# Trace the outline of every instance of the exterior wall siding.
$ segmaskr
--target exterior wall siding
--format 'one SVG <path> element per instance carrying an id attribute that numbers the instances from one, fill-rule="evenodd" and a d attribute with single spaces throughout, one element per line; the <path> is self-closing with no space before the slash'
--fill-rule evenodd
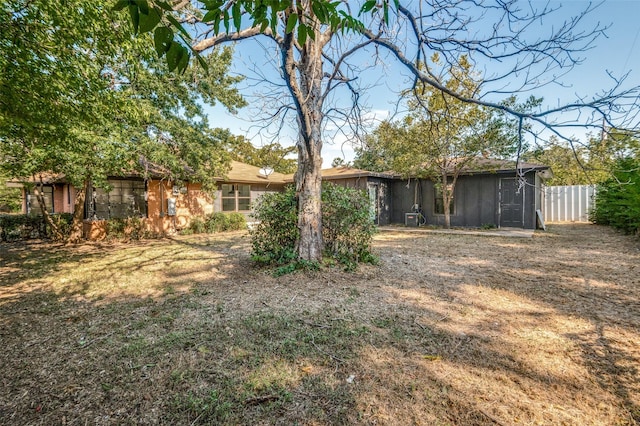
<path id="1" fill-rule="evenodd" d="M 500 201 L 499 186 L 501 178 L 514 178 L 516 173 L 498 173 L 490 174 L 465 175 L 458 178 L 454 194 L 454 212 L 451 216 L 451 227 L 480 227 L 486 225 L 492 225 L 498 227 L 500 223 Z M 404 224 L 405 218 L 405 213 L 413 212 L 414 202 L 421 205 L 422 213 L 426 219 L 426 225 L 444 226 L 444 215 L 435 213 L 434 208 L 435 190 L 434 183 L 427 179 L 394 180 L 392 184 L 391 217 L 391 223 Z M 526 173 L 526 184 L 524 188 L 524 196 L 523 227 L 529 229 L 535 229 L 535 205 L 540 202 L 540 192 L 535 189 L 535 173 Z"/>

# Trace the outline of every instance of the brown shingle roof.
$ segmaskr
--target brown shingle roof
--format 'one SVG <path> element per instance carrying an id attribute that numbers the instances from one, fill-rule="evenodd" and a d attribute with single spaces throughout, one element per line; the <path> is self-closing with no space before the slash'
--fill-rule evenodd
<path id="1" fill-rule="evenodd" d="M 285 179 L 287 176 L 281 173 L 273 172 L 267 176 L 261 173 L 260 172 L 261 168 L 236 161 L 231 161 L 231 168 L 224 178 L 220 178 L 220 180 L 232 182 L 247 183 L 273 183 L 282 184 L 286 183 Z"/>
<path id="2" fill-rule="evenodd" d="M 321 170 L 321 175 L 323 180 L 332 180 L 352 178 L 372 177 L 393 178 L 393 174 L 374 172 L 355 168 L 348 166 L 339 166 L 337 167 L 329 168 Z M 294 178 L 293 174 L 285 175 L 286 182 L 293 182 Z"/>
<path id="3" fill-rule="evenodd" d="M 7 181 L 8 183 L 23 184 L 29 183 L 38 184 L 42 179 L 42 183 L 48 185 L 55 183 L 66 183 L 66 179 L 65 175 L 61 173 L 42 172 L 32 176 L 28 177 L 18 178 L 11 179 Z"/>

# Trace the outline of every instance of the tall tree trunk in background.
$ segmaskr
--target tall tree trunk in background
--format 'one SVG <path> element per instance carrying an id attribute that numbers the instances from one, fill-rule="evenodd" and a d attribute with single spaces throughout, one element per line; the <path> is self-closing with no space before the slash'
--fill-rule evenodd
<path id="1" fill-rule="evenodd" d="M 86 195 L 89 184 L 89 179 L 85 179 L 82 189 L 76 192 L 74 203 L 74 212 L 70 231 L 67 239 L 67 243 L 76 244 L 80 242 L 83 238 L 83 222 L 84 216 Z"/>
<path id="2" fill-rule="evenodd" d="M 44 219 L 45 224 L 48 226 L 51 231 L 53 238 L 58 241 L 63 240 L 64 236 L 58 225 L 54 222 L 51 216 L 48 211 L 43 193 L 43 189 L 44 185 L 42 181 L 42 177 L 40 177 L 40 181 L 37 186 L 36 197 Z"/>
<path id="3" fill-rule="evenodd" d="M 459 173 L 458 171 L 454 171 L 452 176 L 451 183 L 449 183 L 448 174 L 444 174 L 443 196 L 444 209 L 445 221 L 445 228 L 450 230 L 451 226 L 451 213 L 452 215 L 451 207 L 454 203 L 454 197 L 455 189 L 457 184 L 457 180 Z"/>

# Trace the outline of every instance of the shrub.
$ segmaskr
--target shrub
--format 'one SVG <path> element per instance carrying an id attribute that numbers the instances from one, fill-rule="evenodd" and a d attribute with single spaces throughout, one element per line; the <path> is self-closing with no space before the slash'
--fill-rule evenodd
<path id="1" fill-rule="evenodd" d="M 595 206 L 590 215 L 590 220 L 595 223 L 614 227 L 628 233 L 640 233 L 640 160 L 636 159 L 626 158 L 617 161 L 614 170 L 614 177 L 598 185 L 595 200 Z"/>
<path id="2" fill-rule="evenodd" d="M 323 237 L 325 248 L 325 255 L 338 261 L 352 270 L 358 262 L 375 262 L 376 258 L 371 254 L 371 241 L 376 228 L 371 219 L 368 195 L 364 192 L 328 183 L 323 184 L 322 200 Z M 251 232 L 253 252 L 253 259 L 261 263 L 281 265 L 295 263 L 283 269 L 289 272 L 299 268 L 312 269 L 308 263 L 295 262 L 295 243 L 299 235 L 297 224 L 297 203 L 293 187 L 289 187 L 282 193 L 265 194 L 254 207 L 253 215 L 258 222 Z"/>
<path id="3" fill-rule="evenodd" d="M 352 270 L 358 262 L 376 262 L 375 258 L 371 252 L 371 244 L 376 228 L 371 217 L 370 200 L 365 192 L 329 183 L 323 184 L 322 199 L 323 238 L 327 255 L 334 258 Z"/>
<path id="4" fill-rule="evenodd" d="M 45 227 L 43 218 L 39 216 L 32 216 L 20 214 L 21 215 L 0 215 L 0 240 L 5 241 L 14 241 L 35 238 L 44 237 L 44 231 Z"/>
<path id="5" fill-rule="evenodd" d="M 218 212 L 208 215 L 205 221 L 205 226 L 206 232 L 210 233 L 230 231 L 240 230 L 246 228 L 246 220 L 244 215 L 240 213 L 227 213 Z"/>
<path id="6" fill-rule="evenodd" d="M 188 227 L 180 231 L 180 234 L 184 235 L 188 235 L 204 233 L 211 233 L 231 231 L 246 229 L 247 226 L 245 216 L 240 213 L 227 213 L 218 212 L 202 217 L 195 217 L 191 219 Z"/>
<path id="7" fill-rule="evenodd" d="M 290 186 L 283 192 L 264 194 L 254 206 L 252 215 L 258 222 L 250 231 L 252 243 L 252 258 L 259 263 L 283 265 L 292 262 L 295 258 L 295 243 L 299 235 L 297 224 L 297 205 L 294 188 Z"/>
<path id="8" fill-rule="evenodd" d="M 73 220 L 73 215 L 69 213 L 59 213 L 51 215 L 52 221 L 59 230 L 64 239 L 69 235 L 71 229 L 71 225 Z M 46 226 L 47 238 L 53 238 L 53 233 L 47 223 Z"/>
<path id="9" fill-rule="evenodd" d="M 127 218 L 116 218 L 107 220 L 107 227 L 106 234 L 108 239 L 120 239 L 139 240 L 147 237 L 146 227 L 144 221 L 138 217 L 131 217 Z"/>
<path id="10" fill-rule="evenodd" d="M 204 233 L 205 231 L 205 222 L 203 218 L 199 217 L 194 217 L 190 220 L 188 229 L 192 232 L 191 233 L 197 234 Z"/>
<path id="11" fill-rule="evenodd" d="M 45 221 L 43 216 L 37 215 L 9 214 L 11 215 L 0 215 L 0 241 L 14 241 L 38 238 L 47 239 L 51 239 L 53 236 L 51 229 Z M 72 215 L 67 213 L 51 214 L 52 220 L 59 228 L 64 236 L 68 235 L 72 219 Z"/>

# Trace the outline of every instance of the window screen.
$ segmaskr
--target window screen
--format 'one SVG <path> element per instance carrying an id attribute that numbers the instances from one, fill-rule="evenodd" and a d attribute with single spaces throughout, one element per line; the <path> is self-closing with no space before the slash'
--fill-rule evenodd
<path id="1" fill-rule="evenodd" d="M 93 219 L 105 219 L 135 217 L 147 217 L 147 203 L 145 199 L 145 182 L 141 180 L 119 180 L 111 179 L 107 181 L 111 188 L 109 191 L 99 188 L 93 188 L 89 194 L 88 199 L 87 217 Z"/>

